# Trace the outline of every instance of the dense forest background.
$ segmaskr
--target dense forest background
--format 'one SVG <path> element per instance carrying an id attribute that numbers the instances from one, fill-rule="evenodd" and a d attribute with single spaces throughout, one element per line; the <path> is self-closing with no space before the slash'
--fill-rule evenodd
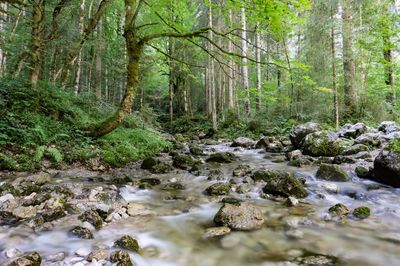
<path id="1" fill-rule="evenodd" d="M 161 125 L 171 132 L 230 137 L 239 135 L 282 134 L 296 124 L 308 121 L 319 121 L 329 127 L 338 127 L 348 122 L 362 121 L 372 125 L 384 120 L 396 120 L 400 117 L 399 84 L 399 2 L 392 0 L 367 1 L 363 0 L 269 0 L 236 1 L 132 0 L 119 1 L 105 0 L 2 0 L 0 6 L 0 162 L 3 169 L 29 170 L 39 167 L 43 158 L 48 158 L 54 165 L 61 162 L 90 161 L 99 168 L 96 157 L 111 165 L 119 166 L 129 161 L 168 148 L 170 144 L 157 132 Z"/>

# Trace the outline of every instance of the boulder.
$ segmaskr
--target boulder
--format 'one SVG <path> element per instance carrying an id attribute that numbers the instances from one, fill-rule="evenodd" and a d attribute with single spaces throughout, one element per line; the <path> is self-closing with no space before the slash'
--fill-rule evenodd
<path id="1" fill-rule="evenodd" d="M 282 171 L 274 170 L 269 170 L 265 169 L 263 170 L 259 170 L 254 173 L 252 177 L 255 181 L 265 181 L 266 183 L 263 189 L 264 193 L 278 196 L 282 196 L 286 197 L 293 196 L 297 198 L 304 198 L 308 196 L 308 191 L 304 188 L 304 184 L 291 173 Z"/>
<path id="2" fill-rule="evenodd" d="M 238 165 L 233 171 L 233 176 L 237 177 L 240 176 L 244 176 L 251 173 L 251 170 L 249 165 L 245 165 L 241 164 L 242 165 Z"/>
<path id="3" fill-rule="evenodd" d="M 355 145 L 345 148 L 343 152 L 343 155 L 352 155 L 356 154 L 360 152 L 369 151 L 369 147 L 363 144 L 355 144 Z"/>
<path id="4" fill-rule="evenodd" d="M 381 144 L 381 137 L 380 133 L 374 133 L 370 132 L 372 133 L 366 133 L 362 135 L 361 135 L 355 139 L 355 143 L 357 144 L 361 144 L 372 147 L 379 147 Z"/>
<path id="5" fill-rule="evenodd" d="M 326 164 L 321 164 L 316 174 L 317 178 L 329 181 L 343 182 L 351 180 L 348 174 L 348 173 L 339 166 L 338 165 Z"/>
<path id="6" fill-rule="evenodd" d="M 369 217 L 370 215 L 370 208 L 365 206 L 360 206 L 362 207 L 358 207 L 353 210 L 353 216 L 359 219 L 365 219 Z"/>
<path id="7" fill-rule="evenodd" d="M 204 153 L 203 149 L 201 149 L 199 145 L 195 144 L 191 144 L 189 147 L 190 153 L 195 156 L 200 156 L 204 155 Z"/>
<path id="8" fill-rule="evenodd" d="M 112 263 L 116 263 L 117 266 L 133 266 L 130 256 L 126 251 L 118 250 L 119 251 L 114 251 L 110 256 L 110 260 Z"/>
<path id="9" fill-rule="evenodd" d="M 367 126 L 363 123 L 358 123 L 354 125 L 348 124 L 347 124 L 342 127 L 339 132 L 339 136 L 342 137 L 350 139 L 354 139 L 363 134 L 367 132 L 368 130 Z"/>
<path id="10" fill-rule="evenodd" d="M 256 143 L 255 141 L 249 138 L 243 137 L 239 137 L 235 139 L 231 145 L 231 147 L 238 147 L 249 148 L 255 145 Z"/>
<path id="11" fill-rule="evenodd" d="M 101 217 L 97 211 L 92 210 L 88 210 L 78 217 L 82 222 L 88 222 L 91 224 L 98 230 L 103 226 L 103 221 Z"/>
<path id="12" fill-rule="evenodd" d="M 307 155 L 316 156 L 335 156 L 343 153 L 346 148 L 353 145 L 353 141 L 341 138 L 334 132 L 326 131 L 320 131 L 307 135 L 303 144 L 303 153 Z"/>
<path id="13" fill-rule="evenodd" d="M 286 157 L 288 161 L 298 160 L 299 159 L 303 157 L 303 155 L 301 151 L 302 150 L 293 150 L 295 151 L 288 152 L 286 153 Z"/>
<path id="14" fill-rule="evenodd" d="M 42 260 L 40 254 L 36 252 L 33 252 L 33 253 L 26 255 L 10 263 L 9 266 L 40 266 Z"/>
<path id="15" fill-rule="evenodd" d="M 215 196 L 228 195 L 230 191 L 231 187 L 230 184 L 224 183 L 216 183 L 210 186 L 206 189 L 206 193 L 211 196 Z"/>
<path id="16" fill-rule="evenodd" d="M 84 239 L 92 239 L 94 238 L 92 232 L 87 228 L 79 226 L 77 226 L 75 227 L 69 231 L 70 234 L 79 238 Z"/>
<path id="17" fill-rule="evenodd" d="M 195 159 L 188 155 L 187 155 L 178 154 L 173 157 L 173 166 L 180 169 L 187 170 L 194 169 L 192 168 L 199 164 L 199 161 L 195 160 Z"/>
<path id="18" fill-rule="evenodd" d="M 292 143 L 295 148 L 301 148 L 302 146 L 303 141 L 307 135 L 318 131 L 320 128 L 319 124 L 315 123 L 307 123 L 305 124 L 299 125 L 293 128 L 290 134 L 290 139 Z"/>
<path id="19" fill-rule="evenodd" d="M 362 166 L 358 166 L 355 168 L 355 172 L 358 177 L 363 178 L 368 178 L 370 170 L 367 168 Z"/>
<path id="20" fill-rule="evenodd" d="M 233 162 L 236 158 L 236 157 L 233 153 L 227 152 L 220 152 L 222 153 L 217 153 L 211 154 L 207 160 L 205 161 L 209 162 L 224 163 L 229 163 Z"/>
<path id="21" fill-rule="evenodd" d="M 388 185 L 398 188 L 400 187 L 400 140 L 396 140 L 391 142 L 386 148 L 381 151 L 374 161 L 374 167 L 372 173 L 369 178 L 377 182 Z"/>
<path id="22" fill-rule="evenodd" d="M 339 203 L 329 208 L 329 213 L 333 214 L 334 215 L 339 217 L 343 217 L 347 216 L 350 212 L 350 210 L 343 204 Z"/>
<path id="23" fill-rule="evenodd" d="M 383 121 L 378 128 L 378 130 L 385 133 L 385 134 L 389 134 L 398 131 L 400 131 L 400 130 L 399 126 L 398 128 L 395 122 L 391 121 Z"/>
<path id="24" fill-rule="evenodd" d="M 137 240 L 128 235 L 126 235 L 115 241 L 114 246 L 132 251 L 138 253 L 139 253 L 140 250 L 139 245 Z"/>
<path id="25" fill-rule="evenodd" d="M 214 217 L 214 221 L 217 225 L 222 226 L 226 226 L 234 230 L 248 231 L 251 230 L 259 229 L 263 226 L 264 222 L 264 217 L 263 213 L 261 209 L 255 206 L 245 203 L 231 204 L 225 203 L 220 209 Z"/>
<path id="26" fill-rule="evenodd" d="M 108 256 L 108 254 L 106 250 L 104 249 L 98 249 L 93 251 L 86 257 L 86 259 L 87 261 L 92 262 L 94 260 L 98 261 L 101 260 L 106 260 Z"/>

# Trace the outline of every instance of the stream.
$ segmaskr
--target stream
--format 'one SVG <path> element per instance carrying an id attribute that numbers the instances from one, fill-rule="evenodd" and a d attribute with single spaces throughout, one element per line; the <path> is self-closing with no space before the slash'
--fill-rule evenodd
<path id="1" fill-rule="evenodd" d="M 336 256 L 346 265 L 400 265 L 400 190 L 377 184 L 371 181 L 360 179 L 353 174 L 350 182 L 331 182 L 315 179 L 317 166 L 310 166 L 299 168 L 287 166 L 287 162 L 280 162 L 276 154 L 269 154 L 257 149 L 232 149 L 227 142 L 214 145 L 201 145 L 206 153 L 230 151 L 240 158 L 235 162 L 226 164 L 204 163 L 200 170 L 201 175 L 195 175 L 183 170 L 174 169 L 170 174 L 153 174 L 141 169 L 139 162 L 118 170 L 118 175 L 128 175 L 134 178 L 158 178 L 164 184 L 171 182 L 180 182 L 186 189 L 177 191 L 164 190 L 162 186 L 156 186 L 151 189 L 140 189 L 131 184 L 116 187 L 112 185 L 97 181 L 93 173 L 81 176 L 67 175 L 58 175 L 51 181 L 59 185 L 68 184 L 85 195 L 98 191 L 118 191 L 117 199 L 109 204 L 116 209 L 130 204 L 138 210 L 137 215 L 122 217 L 106 224 L 99 230 L 92 230 L 94 239 L 81 239 L 72 237 L 68 232 L 73 226 L 83 224 L 78 219 L 78 214 L 69 215 L 52 223 L 51 228 L 35 230 L 23 223 L 16 226 L 4 225 L 0 227 L 0 265 L 7 265 L 12 259 L 6 257 L 5 252 L 11 249 L 27 252 L 37 251 L 42 257 L 42 265 L 103 265 L 85 261 L 84 256 L 96 248 L 103 248 L 110 251 L 115 250 L 112 242 L 125 235 L 130 235 L 137 239 L 142 250 L 141 254 L 130 253 L 132 261 L 136 266 L 188 266 L 297 265 L 291 262 L 305 251 Z M 286 207 L 283 199 L 261 197 L 262 184 L 249 184 L 249 191 L 245 193 L 230 192 L 229 196 L 243 200 L 261 208 L 265 218 L 265 225 L 259 230 L 244 232 L 234 231 L 223 237 L 208 239 L 203 238 L 206 228 L 214 227 L 213 218 L 221 206 L 221 200 L 225 196 L 207 196 L 203 191 L 213 183 L 234 181 L 241 182 L 246 179 L 232 177 L 232 171 L 240 164 L 250 165 L 252 170 L 267 168 L 295 172 L 298 177 L 306 178 L 306 187 L 310 195 L 294 207 Z M 336 219 L 328 214 L 328 208 L 341 202 L 351 209 L 361 206 L 368 206 L 371 210 L 371 217 L 362 220 L 356 219 L 351 216 L 345 219 Z M 107 208 L 106 203 L 101 203 L 81 197 L 70 202 L 76 206 Z M 208 180 L 208 171 L 218 169 L 223 172 L 223 180 Z M 327 191 L 327 186 L 338 187 L 338 194 Z M 342 165 L 346 170 L 353 171 L 354 165 Z M 169 161 L 169 156 L 161 155 L 162 160 Z M 5 180 L 0 177 L 0 183 Z M 112 265 L 109 261 L 105 265 Z M 56 255 L 60 257 L 57 262 Z"/>

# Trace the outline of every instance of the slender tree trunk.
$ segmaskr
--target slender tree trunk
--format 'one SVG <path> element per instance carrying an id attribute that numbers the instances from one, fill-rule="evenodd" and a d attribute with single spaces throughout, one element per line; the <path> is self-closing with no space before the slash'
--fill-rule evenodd
<path id="1" fill-rule="evenodd" d="M 4 45 L 2 38 L 0 38 L 0 77 L 4 75 L 3 74 L 5 71 L 5 58 L 6 58 L 5 54 L 6 54 L 5 50 L 3 50 L 3 43 Z M 0 13 L 0 34 L 1 36 L 5 36 L 4 32 L 4 25 L 7 20 L 7 15 L 5 12 L 4 14 Z M 0 3 L 0 9 L 7 11 L 7 3 Z"/>
<path id="2" fill-rule="evenodd" d="M 188 99 L 189 93 L 189 86 L 190 88 L 189 78 L 187 78 L 185 79 L 184 90 L 184 112 L 186 116 L 188 115 L 189 111 L 189 103 Z"/>
<path id="3" fill-rule="evenodd" d="M 218 128 L 217 121 L 217 113 L 216 98 L 215 77 L 215 64 L 214 60 L 210 55 L 209 57 L 209 69 L 210 73 L 209 78 L 210 83 L 209 86 L 210 90 L 209 95 L 211 103 L 211 115 L 212 129 L 216 132 Z M 210 0 L 209 14 L 208 18 L 208 22 L 209 28 L 213 26 L 212 6 Z M 211 40 L 215 39 L 214 38 L 213 33 L 212 31 L 208 31 L 208 38 Z M 209 44 L 210 53 L 212 54 L 213 50 L 213 45 Z"/>
<path id="4" fill-rule="evenodd" d="M 174 45 L 174 41 L 171 37 L 169 40 L 169 53 L 170 57 L 169 62 L 169 120 L 171 128 L 173 124 L 174 112 L 174 105 L 173 107 L 174 101 L 174 90 L 175 84 L 174 75 L 174 63 L 172 57 L 174 57 L 174 51 L 175 49 Z"/>
<path id="5" fill-rule="evenodd" d="M 291 117 L 292 115 L 293 108 L 294 90 L 294 86 L 293 73 L 290 60 L 288 51 L 287 46 L 286 39 L 283 40 L 286 60 L 287 62 L 289 75 L 290 81 L 290 92 L 289 96 L 290 100 L 290 108 L 289 106 L 290 112 Z"/>
<path id="6" fill-rule="evenodd" d="M 339 103 L 337 86 L 336 67 L 336 58 L 335 37 L 335 33 L 334 24 L 332 21 L 331 32 L 331 45 L 332 65 L 332 81 L 334 96 L 334 114 L 336 130 L 339 130 Z M 331 8 L 331 19 L 333 22 L 334 18 L 334 14 L 332 6 Z"/>
<path id="7" fill-rule="evenodd" d="M 234 110 L 234 78 L 235 74 L 234 67 L 235 69 L 234 60 L 233 62 L 232 58 L 229 58 L 228 64 L 229 68 L 228 87 L 228 108 L 230 111 Z M 231 39 L 229 37 L 228 44 L 228 51 L 232 53 L 233 51 L 233 43 Z M 232 10 L 230 8 L 229 13 L 229 23 L 231 26 L 233 18 L 232 14 Z"/>
<path id="8" fill-rule="evenodd" d="M 388 102 L 393 103 L 395 99 L 394 80 L 393 62 L 392 49 L 392 44 L 390 38 L 390 36 L 384 34 L 383 39 L 384 46 L 383 55 L 384 59 L 385 77 L 385 83 L 389 90 L 389 94 L 388 92 L 386 99 L 387 97 Z"/>
<path id="9" fill-rule="evenodd" d="M 342 26 L 343 48 L 343 57 L 344 79 L 345 105 L 346 107 L 345 116 L 350 117 L 357 113 L 357 92 L 355 72 L 355 64 L 353 48 L 353 25 L 352 12 L 353 0 L 343 0 Z"/>
<path id="10" fill-rule="evenodd" d="M 242 31 L 242 56 L 243 54 L 242 63 L 243 63 L 242 70 L 242 77 L 243 87 L 245 94 L 245 111 L 247 120 L 250 116 L 250 103 L 249 82 L 248 65 L 247 54 L 248 47 L 247 44 L 247 23 L 245 9 L 243 6 L 241 9 Z"/>
<path id="11" fill-rule="evenodd" d="M 257 90 L 256 109 L 259 113 L 261 111 L 262 99 L 262 77 L 261 58 L 261 38 L 259 30 L 259 24 L 257 25 L 255 41 L 256 45 L 256 55 L 257 67 L 256 65 L 257 71 L 256 69 L 257 75 L 256 84 Z"/>
<path id="12" fill-rule="evenodd" d="M 77 61 L 77 65 L 75 74 L 74 85 L 74 93 L 76 96 L 79 92 L 80 82 L 81 73 L 82 69 L 82 50 L 80 50 L 78 56 Z M 85 8 L 85 0 L 80 0 L 80 5 L 79 20 L 78 29 L 81 36 L 83 35 L 84 29 L 84 18 L 85 12 L 84 14 Z"/>
<path id="13" fill-rule="evenodd" d="M 43 62 L 43 30 L 44 16 L 45 0 L 33 0 L 32 3 L 32 21 L 31 42 L 30 46 L 31 56 L 31 63 L 30 80 L 32 88 L 36 88 Z"/>
<path id="14" fill-rule="evenodd" d="M 96 100 L 100 100 L 102 96 L 102 52 L 103 48 L 102 31 L 102 20 L 100 20 L 98 25 L 97 34 L 97 41 L 95 57 L 95 90 Z"/>

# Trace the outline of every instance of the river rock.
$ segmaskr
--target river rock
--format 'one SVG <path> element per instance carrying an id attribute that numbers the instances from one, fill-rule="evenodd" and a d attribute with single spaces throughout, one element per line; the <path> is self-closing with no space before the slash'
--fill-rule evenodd
<path id="1" fill-rule="evenodd" d="M 206 193 L 211 196 L 215 196 L 228 195 L 231 189 L 231 185 L 227 183 L 217 183 L 213 184 L 206 189 Z"/>
<path id="2" fill-rule="evenodd" d="M 258 229 L 262 227 L 264 223 L 264 217 L 263 213 L 261 209 L 255 206 L 245 203 L 231 204 L 225 203 L 220 209 L 217 213 L 214 218 L 214 222 L 218 225 L 222 226 L 226 226 L 234 230 L 241 230 L 245 231 Z"/>
<path id="3" fill-rule="evenodd" d="M 256 143 L 255 141 L 249 138 L 243 137 L 239 137 L 235 139 L 231 145 L 231 147 L 238 147 L 249 148 L 255 145 Z"/>
<path id="4" fill-rule="evenodd" d="M 78 217 L 82 222 L 88 222 L 91 224 L 98 230 L 103 226 L 103 221 L 101 217 L 97 211 L 92 210 L 88 210 Z"/>
<path id="5" fill-rule="evenodd" d="M 126 251 L 118 250 L 120 251 L 114 251 L 110 256 L 110 261 L 114 263 L 116 263 L 117 266 L 133 266 L 130 256 Z"/>
<path id="6" fill-rule="evenodd" d="M 343 217 L 347 216 L 350 212 L 349 208 L 344 205 L 344 204 L 339 203 L 329 208 L 328 212 L 339 217 Z"/>
<path id="7" fill-rule="evenodd" d="M 303 147 L 303 153 L 307 155 L 316 156 L 335 156 L 343 153 L 346 148 L 353 145 L 353 141 L 347 139 L 339 138 L 338 134 L 334 132 L 326 131 L 319 131 L 307 135 L 304 140 Z"/>
<path id="8" fill-rule="evenodd" d="M 229 234 L 231 231 L 231 229 L 229 227 L 225 226 L 222 226 L 218 227 L 214 227 L 206 229 L 204 235 L 203 233 L 203 238 L 206 239 L 212 238 L 219 237 Z"/>
<path id="9" fill-rule="evenodd" d="M 108 257 L 107 251 L 104 249 L 99 249 L 92 251 L 86 258 L 87 261 L 92 262 L 94 260 L 98 261 L 102 260 L 106 260 Z"/>
<path id="10" fill-rule="evenodd" d="M 10 263 L 9 266 L 40 266 L 42 260 L 40 254 L 36 252 L 33 252 L 33 253 L 26 255 Z"/>
<path id="11" fill-rule="evenodd" d="M 358 207 L 353 210 L 353 216 L 360 219 L 365 219 L 369 217 L 370 215 L 370 208 L 365 206 L 360 206 L 362 207 Z"/>
<path id="12" fill-rule="evenodd" d="M 316 174 L 317 178 L 329 181 L 343 182 L 351 180 L 347 172 L 340 167 L 341 166 L 330 164 L 321 164 Z"/>
<path id="13" fill-rule="evenodd" d="M 301 151 L 302 150 L 296 150 L 288 152 L 287 151 L 286 156 L 287 160 L 290 161 L 297 160 L 303 157 L 303 155 Z"/>
<path id="14" fill-rule="evenodd" d="M 196 144 L 191 144 L 189 147 L 190 153 L 195 156 L 200 156 L 204 155 L 204 152 L 202 148 L 200 148 L 200 146 Z"/>
<path id="15" fill-rule="evenodd" d="M 134 252 L 139 253 L 140 248 L 137 240 L 128 235 L 126 235 L 115 241 L 114 245 L 117 247 L 129 250 Z"/>
<path id="16" fill-rule="evenodd" d="M 379 147 L 381 144 L 381 140 L 380 136 L 382 136 L 378 133 L 377 133 L 369 132 L 371 133 L 366 133 L 362 135 L 361 135 L 355 139 L 355 143 L 357 144 L 361 144 L 372 147 Z"/>
<path id="17" fill-rule="evenodd" d="M 94 238 L 92 232 L 87 228 L 79 226 L 76 226 L 69 231 L 71 235 L 75 236 L 82 239 L 92 239 Z"/>
<path id="18" fill-rule="evenodd" d="M 227 152 L 220 152 L 222 153 L 217 153 L 211 154 L 207 160 L 205 161 L 209 162 L 224 163 L 229 163 L 233 162 L 236 158 L 236 157 L 233 153 Z"/>
<path id="19" fill-rule="evenodd" d="M 395 122 L 391 121 L 383 121 L 378 128 L 378 130 L 384 132 L 385 134 L 389 134 L 395 132 L 400 131 L 400 129 L 396 124 Z"/>
<path id="20" fill-rule="evenodd" d="M 381 151 L 377 157 L 375 158 L 373 172 L 372 170 L 372 175 L 369 175 L 369 178 L 377 182 L 388 185 L 398 188 L 400 187 L 400 140 L 396 140 L 391 142 L 389 146 Z"/>
<path id="21" fill-rule="evenodd" d="M 310 252 L 304 252 L 306 253 L 302 256 L 297 258 L 294 261 L 297 265 L 302 266 L 332 266 L 341 265 L 340 260 L 336 257 L 330 255 L 318 254 Z"/>
<path id="22" fill-rule="evenodd" d="M 176 154 L 178 155 L 173 156 L 173 166 L 180 169 L 187 170 L 193 169 L 195 167 L 200 163 L 198 160 L 196 160 L 189 155 L 180 154 Z"/>
<path id="23" fill-rule="evenodd" d="M 16 197 L 20 196 L 21 195 L 21 191 L 17 189 L 10 183 L 4 183 L 0 185 L 0 195 L 2 196 L 9 193 Z"/>
<path id="24" fill-rule="evenodd" d="M 252 177 L 255 181 L 264 181 L 267 183 L 263 189 L 263 193 L 270 194 L 280 196 L 284 196 L 286 197 L 293 196 L 297 198 L 304 198 L 308 196 L 308 191 L 304 188 L 304 184 L 291 173 L 282 171 L 275 170 L 271 170 L 263 169 L 264 170 L 259 170 L 254 173 Z"/>
<path id="25" fill-rule="evenodd" d="M 358 123 L 354 125 L 348 124 L 347 124 L 342 127 L 339 132 L 339 136 L 342 137 L 352 139 L 354 139 L 363 134 L 367 132 L 368 130 L 367 126 L 363 123 Z"/>
<path id="26" fill-rule="evenodd" d="M 332 183 L 322 183 L 318 185 L 318 186 L 322 188 L 329 193 L 336 194 L 338 193 L 339 189 L 339 188 L 336 184 Z"/>
<path id="27" fill-rule="evenodd" d="M 7 249 L 4 253 L 5 257 L 11 259 L 18 257 L 24 254 L 23 253 L 23 252 L 15 248 L 9 248 L 11 249 Z"/>
<path id="28" fill-rule="evenodd" d="M 35 217 L 37 213 L 37 211 L 36 207 L 32 206 L 25 207 L 21 206 L 13 210 L 13 215 L 18 218 L 23 219 Z"/>
<path id="29" fill-rule="evenodd" d="M 363 166 L 358 166 L 355 168 L 355 172 L 358 177 L 363 178 L 368 178 L 370 171 L 369 169 Z"/>
<path id="30" fill-rule="evenodd" d="M 251 170 L 249 165 L 247 165 L 241 164 L 237 166 L 233 171 L 233 176 L 237 177 L 240 176 L 244 176 L 251 173 Z"/>
<path id="31" fill-rule="evenodd" d="M 363 144 L 355 144 L 355 145 L 345 148 L 343 152 L 343 155 L 352 155 L 356 154 L 360 152 L 369 151 L 369 147 Z"/>
<path id="32" fill-rule="evenodd" d="M 290 134 L 290 139 L 292 143 L 295 148 L 301 148 L 302 146 L 303 141 L 307 135 L 318 131 L 320 128 L 319 124 L 315 123 L 307 123 L 305 124 L 299 125 L 293 128 Z"/>

